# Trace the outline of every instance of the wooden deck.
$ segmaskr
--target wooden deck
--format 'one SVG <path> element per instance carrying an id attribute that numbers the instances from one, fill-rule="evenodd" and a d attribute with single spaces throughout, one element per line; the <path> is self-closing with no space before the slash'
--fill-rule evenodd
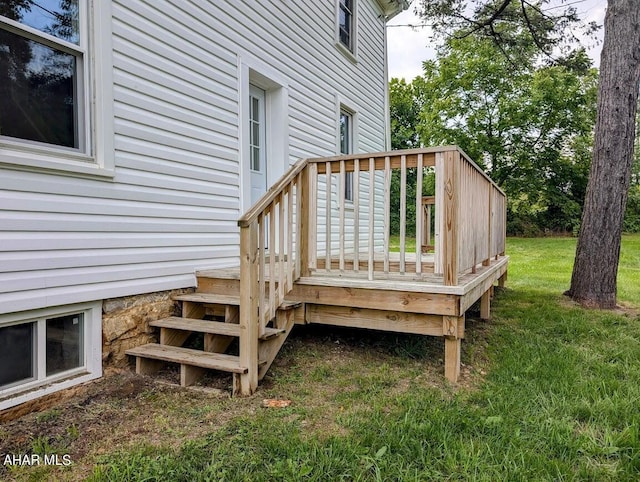
<path id="1" fill-rule="evenodd" d="M 509 258 L 505 256 L 506 200 L 503 192 L 457 147 L 434 148 L 302 160 L 291 168 L 238 222 L 240 229 L 240 267 L 197 271 L 197 293 L 178 297 L 182 304 L 182 318 L 172 318 L 153 323 L 161 330 L 160 344 L 132 349 L 129 353 L 137 358 L 137 370 L 149 374 L 158 368 L 159 360 L 181 364 L 181 383 L 193 384 L 206 368 L 215 367 L 234 374 L 233 392 L 253 394 L 295 324 L 311 323 L 444 337 L 446 378 L 455 383 L 460 373 L 460 348 L 465 330 L 465 312 L 479 299 L 481 318 L 489 319 L 493 285 L 505 285 Z M 390 181 L 396 174 L 400 180 L 400 247 L 390 249 Z M 193 358 L 199 354 L 181 348 L 191 333 L 201 333 L 204 338 L 201 362 Z M 423 196 L 424 175 L 435 175 L 436 194 Z M 349 171 L 353 179 L 353 199 L 348 207 L 343 195 Z M 416 199 L 406 199 L 408 175 L 415 175 Z M 239 339 L 239 355 L 224 354 L 234 339 Z M 415 219 L 407 219 L 407 203 L 415 203 Z M 415 237 L 415 248 L 408 250 L 408 236 Z M 405 228 L 409 220 L 416 230 L 409 234 Z M 369 186 L 383 187 L 383 194 Z"/>

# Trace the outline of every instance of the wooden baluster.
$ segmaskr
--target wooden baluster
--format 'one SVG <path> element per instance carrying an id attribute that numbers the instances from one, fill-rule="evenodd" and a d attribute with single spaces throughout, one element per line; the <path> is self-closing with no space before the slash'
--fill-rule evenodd
<path id="1" fill-rule="evenodd" d="M 263 213 L 258 215 L 258 224 L 259 232 L 258 247 L 259 251 L 258 258 L 258 265 L 259 269 L 258 278 L 259 283 L 258 294 L 258 307 L 260 322 L 259 333 L 261 337 L 264 333 L 264 329 L 268 320 L 267 320 L 265 292 L 265 280 L 266 248 L 265 244 L 266 240 L 265 233 L 265 217 Z"/>
<path id="2" fill-rule="evenodd" d="M 293 283 L 294 264 L 293 257 L 293 239 L 294 235 L 293 231 L 295 222 L 294 217 L 294 206 L 293 202 L 294 190 L 294 180 L 288 185 L 287 200 L 287 263 L 285 291 L 288 292 L 292 289 Z"/>
<path id="3" fill-rule="evenodd" d="M 390 157 L 385 155 L 384 180 L 384 227 L 383 225 L 384 233 L 384 273 L 389 274 L 389 267 L 390 263 L 389 259 L 390 245 L 390 200 L 391 180 Z"/>
<path id="4" fill-rule="evenodd" d="M 399 268 L 401 274 L 405 274 L 405 255 L 406 233 L 406 177 L 407 173 L 406 162 L 406 155 L 401 155 L 401 175 L 400 198 L 400 263 Z"/>
<path id="5" fill-rule="evenodd" d="M 423 170 L 423 155 L 419 153 L 417 157 L 416 180 L 416 198 L 415 202 L 416 210 L 415 209 L 416 217 L 415 221 L 416 223 L 416 259 L 415 270 L 416 274 L 422 274 L 422 238 L 423 232 L 422 223 L 423 219 L 421 211 L 422 211 L 422 192 Z"/>
<path id="6" fill-rule="evenodd" d="M 491 262 L 492 250 L 493 226 L 492 200 L 493 196 L 493 185 L 489 182 L 488 193 L 487 207 L 488 211 L 488 227 L 487 246 L 488 244 L 487 253 L 487 257 L 482 261 L 483 266 L 490 266 Z"/>
<path id="7" fill-rule="evenodd" d="M 275 310 L 280 304 L 284 298 L 284 268 L 285 234 L 285 206 L 284 191 L 282 191 L 278 197 L 279 208 L 278 217 L 279 228 L 278 239 L 279 244 L 278 261 L 278 298 L 273 310 L 273 315 L 275 318 Z"/>
<path id="8" fill-rule="evenodd" d="M 318 167 L 316 163 L 314 163 L 309 166 L 309 182 L 308 186 L 310 191 L 308 195 L 309 201 L 308 223 L 309 225 L 309 240 L 310 268 L 315 270 L 317 267 L 317 260 L 318 244 L 317 240 L 318 228 L 318 221 L 317 217 L 318 211 L 318 195 L 319 191 L 318 186 Z M 307 187 L 306 183 L 303 188 L 304 189 L 308 188 Z"/>
<path id="9" fill-rule="evenodd" d="M 427 246 L 431 246 L 432 244 L 431 239 L 432 241 L 431 228 L 431 222 L 432 216 L 431 211 L 432 209 L 431 204 L 427 204 L 426 207 L 426 242 Z"/>
<path id="10" fill-rule="evenodd" d="M 275 298 L 276 264 L 276 260 L 275 256 L 276 252 L 276 218 L 275 200 L 269 205 L 269 237 L 268 241 L 269 245 L 269 270 L 268 274 L 269 278 L 269 303 L 268 318 L 266 322 L 270 321 L 274 312 Z"/>
<path id="11" fill-rule="evenodd" d="M 353 268 L 354 272 L 359 272 L 359 260 L 360 242 L 359 238 L 360 224 L 360 207 L 359 203 L 360 199 L 360 159 L 354 159 L 353 188 L 354 219 L 354 263 Z"/>
<path id="12" fill-rule="evenodd" d="M 298 183 L 296 187 L 296 251 L 298 254 L 296 257 L 296 280 L 302 276 L 309 276 L 309 271 L 311 260 L 311 256 L 309 242 L 309 226 L 311 215 L 309 211 L 309 193 L 311 190 L 309 187 L 309 165 L 298 176 Z"/>
<path id="13" fill-rule="evenodd" d="M 437 152 L 435 155 L 436 177 L 435 204 L 434 229 L 434 273 L 440 275 L 444 275 L 444 261 L 443 234 L 445 230 L 444 225 L 444 199 L 445 195 L 444 180 L 444 156 L 442 152 Z"/>
<path id="14" fill-rule="evenodd" d="M 332 187 L 332 183 L 331 162 L 326 162 L 326 204 L 325 223 L 326 227 L 325 232 L 325 268 L 327 272 L 331 272 L 331 207 Z"/>
<path id="15" fill-rule="evenodd" d="M 374 276 L 374 238 L 375 216 L 375 162 L 374 158 L 370 158 L 369 161 L 369 224 L 368 228 L 369 230 L 369 243 L 368 276 L 369 280 L 373 280 Z"/>
<path id="16" fill-rule="evenodd" d="M 446 286 L 457 285 L 458 281 L 458 252 L 459 248 L 458 239 L 459 219 L 460 155 L 459 151 L 448 151 L 443 154 L 444 160 L 443 184 L 444 190 L 443 208 L 444 214 L 444 232 L 441 233 L 442 241 L 444 267 L 444 283 Z"/>
<path id="17" fill-rule="evenodd" d="M 338 189 L 339 209 L 339 269 L 341 274 L 344 273 L 345 267 L 345 196 L 346 182 L 345 161 L 341 160 L 339 165 L 340 169 L 339 174 L 339 185 Z"/>

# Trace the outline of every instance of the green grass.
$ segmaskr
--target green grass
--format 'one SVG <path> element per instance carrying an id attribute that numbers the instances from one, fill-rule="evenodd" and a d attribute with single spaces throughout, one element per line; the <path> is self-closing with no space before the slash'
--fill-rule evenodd
<path id="1" fill-rule="evenodd" d="M 91 480 L 233 480 L 368 480 L 508 480 L 512 481 L 553 480 L 640 480 L 640 319 L 635 312 L 601 312 L 579 308 L 560 296 L 569 283 L 576 240 L 569 238 L 539 239 L 509 239 L 507 250 L 511 258 L 507 291 L 500 292 L 493 304 L 493 321 L 476 333 L 472 325 L 464 345 L 463 363 L 482 367 L 487 376 L 474 378 L 469 385 L 456 388 L 426 379 L 421 374 L 426 361 L 416 357 L 415 338 L 399 338 L 393 350 L 368 346 L 361 358 L 342 365 L 324 358 L 329 352 L 289 351 L 284 354 L 286 366 L 275 367 L 272 381 L 258 396 L 282 396 L 294 400 L 290 408 L 278 410 L 255 408 L 234 417 L 206 437 L 183 444 L 178 453 L 168 448 L 149 446 L 102 456 Z M 640 309 L 640 235 L 624 237 L 619 280 L 619 298 L 625 305 Z M 305 373 L 305 364 L 315 365 Z M 347 351 L 342 357 L 357 356 Z"/>

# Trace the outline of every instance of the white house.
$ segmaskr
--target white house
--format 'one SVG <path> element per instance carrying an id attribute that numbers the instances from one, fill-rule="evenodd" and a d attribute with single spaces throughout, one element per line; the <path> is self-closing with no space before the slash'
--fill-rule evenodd
<path id="1" fill-rule="evenodd" d="M 141 334 L 130 326 L 123 330 L 103 328 L 103 313 L 137 306 L 152 312 L 168 291 L 195 286 L 195 270 L 238 265 L 239 241 L 238 217 L 297 159 L 351 152 L 375 152 L 389 149 L 385 22 L 408 6 L 406 0 L 271 0 L 249 1 L 215 0 L 37 0 L 27 3 L 7 0 L 0 7 L 0 410 L 100 376 L 106 352 L 127 333 Z M 115 317 L 109 323 L 130 323 L 130 319 Z"/>

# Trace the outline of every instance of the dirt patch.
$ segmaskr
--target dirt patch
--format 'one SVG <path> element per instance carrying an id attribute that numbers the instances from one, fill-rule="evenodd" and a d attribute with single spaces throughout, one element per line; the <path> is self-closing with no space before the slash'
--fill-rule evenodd
<path id="1" fill-rule="evenodd" d="M 230 398 L 231 376 L 226 374 L 208 375 L 199 386 L 188 388 L 177 387 L 178 371 L 169 369 L 162 371 L 157 378 L 143 377 L 125 369 L 109 369 L 102 379 L 74 388 L 69 396 L 43 410 L 0 425 L 0 455 L 45 454 L 69 455 L 71 467 L 47 467 L 41 476 L 37 467 L 8 468 L 0 463 L 0 480 L 84 480 L 105 455 L 147 447 L 178 448 L 187 441 L 203 437 L 238 417 L 250 416 L 261 410 L 283 410 L 261 407 L 264 398 L 292 400 L 287 409 L 309 436 L 347 435 L 347 431 L 340 418 L 351 412 L 370 410 L 370 400 L 379 395 L 401 395 L 414 388 L 441 388 L 445 394 L 477 386 L 487 366 L 485 351 L 489 323 L 469 320 L 463 345 L 463 363 L 459 384 L 452 386 L 443 378 L 443 340 L 438 338 L 313 326 L 296 327 L 254 396 L 243 398 Z"/>

